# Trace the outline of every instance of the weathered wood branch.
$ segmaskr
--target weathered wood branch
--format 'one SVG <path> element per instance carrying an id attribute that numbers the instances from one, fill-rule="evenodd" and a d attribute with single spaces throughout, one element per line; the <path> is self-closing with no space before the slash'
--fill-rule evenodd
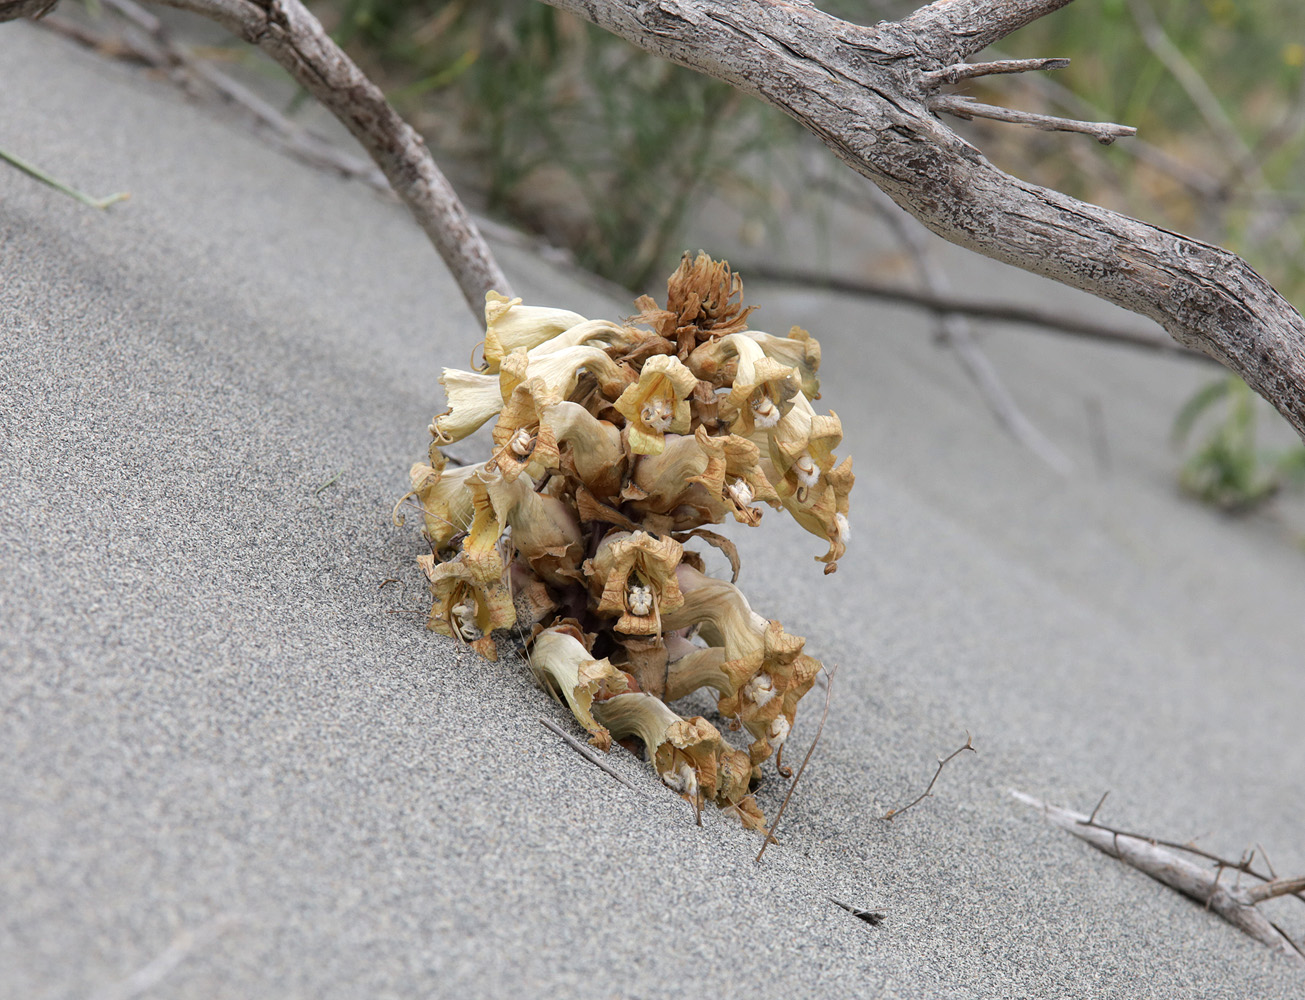
<path id="1" fill-rule="evenodd" d="M 473 314 L 483 323 L 484 293 L 492 289 L 511 295 L 510 285 L 475 224 L 419 136 L 390 105 L 379 88 L 343 52 L 299 0 L 155 0 L 211 18 L 241 38 L 264 49 L 340 120 L 364 147 L 426 233 L 454 277 Z M 38 15 L 54 5 L 43 0 L 0 0 L 0 21 Z"/>
<path id="2" fill-rule="evenodd" d="M 1205 353 L 1243 377 L 1305 436 L 1305 319 L 1241 258 L 1225 250 L 1028 183 L 999 170 L 930 111 L 943 71 L 1022 26 L 1065 5 L 1070 0 L 945 0 L 921 8 L 902 21 L 863 26 L 848 23 L 808 5 L 774 0 L 543 0 L 593 22 L 658 55 L 722 79 L 788 113 L 937 234 L 960 245 L 1092 293 L 1159 322 L 1177 342 Z"/>
<path id="3" fill-rule="evenodd" d="M 1259 886 L 1243 887 L 1220 880 L 1225 868 L 1199 864 L 1154 842 L 1095 824 L 1095 814 L 1090 817 L 1052 805 L 1014 790 L 1014 798 L 1039 810 L 1047 820 L 1098 849 L 1206 906 L 1249 936 L 1282 955 L 1299 968 L 1305 969 L 1305 961 L 1293 941 L 1255 907 L 1258 902 L 1298 891 L 1305 879 L 1276 879 Z"/>
<path id="4" fill-rule="evenodd" d="M 1065 131 L 1091 135 L 1100 143 L 1109 145 L 1119 138 L 1136 135 L 1136 128 L 1112 123 L 1083 121 L 999 107 L 978 102 L 966 95 L 940 95 L 929 100 L 928 106 L 931 111 L 947 113 L 964 120 L 981 118 L 1030 127 L 1045 131 Z"/>
<path id="5" fill-rule="evenodd" d="M 997 74 L 1010 74 L 1034 71 L 1042 71 L 1065 68 L 1071 63 L 1068 58 L 1037 58 L 1035 59 L 1009 59 L 978 63 L 960 63 L 923 74 L 922 79 L 929 84 L 956 84 L 962 80 Z"/>

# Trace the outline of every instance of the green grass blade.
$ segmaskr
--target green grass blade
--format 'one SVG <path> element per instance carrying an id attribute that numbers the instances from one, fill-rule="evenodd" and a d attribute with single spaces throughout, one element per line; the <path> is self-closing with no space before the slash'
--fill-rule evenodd
<path id="1" fill-rule="evenodd" d="M 3 160 L 34 179 L 47 185 L 75 199 L 85 205 L 102 210 L 106 209 L 111 205 L 129 198 L 131 194 L 123 192 L 114 194 L 104 198 L 96 198 L 61 182 L 34 165 L 0 148 L 0 160 Z"/>

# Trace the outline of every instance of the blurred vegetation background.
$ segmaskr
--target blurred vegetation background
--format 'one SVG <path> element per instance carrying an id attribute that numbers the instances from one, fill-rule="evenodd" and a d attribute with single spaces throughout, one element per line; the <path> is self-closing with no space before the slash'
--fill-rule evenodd
<path id="1" fill-rule="evenodd" d="M 776 186 L 804 187 L 798 151 L 818 145 L 783 115 L 719 82 L 679 68 L 534 0 L 326 0 L 315 9 L 340 41 L 427 137 L 462 189 L 489 211 L 570 251 L 579 264 L 636 292 L 673 267 L 687 220 L 706 194 L 732 201 L 748 216 L 771 219 Z M 1009 37 L 992 57 L 1069 56 L 1072 66 L 1057 73 L 981 79 L 966 86 L 979 100 L 1054 114 L 1134 124 L 1141 136 L 1105 149 L 1058 135 L 979 121 L 966 128 L 990 158 L 1017 175 L 1237 251 L 1299 306 L 1305 299 L 1305 5 L 1299 0 L 1080 0 Z M 1188 448 L 1178 480 L 1190 493 L 1227 511 L 1251 510 L 1285 486 L 1305 480 L 1305 448 L 1263 450 L 1257 443 L 1257 424 L 1279 418 L 1235 379 L 1223 379 L 1199 393 L 1175 420 L 1174 440 Z M 917 6 L 915 0 L 825 0 L 823 9 L 861 24 L 900 16 Z"/>
<path id="2" fill-rule="evenodd" d="M 331 0 L 316 7 L 335 35 L 444 155 L 477 167 L 463 182 L 473 185 L 489 209 L 572 250 L 583 265 L 632 289 L 674 264 L 684 220 L 704 191 L 728 190 L 733 198 L 765 197 L 756 166 L 807 140 L 784 116 L 723 84 L 666 63 L 536 0 Z M 1104 150 L 1050 133 L 977 123 L 988 155 L 1022 176 L 1197 236 L 1230 244 L 1293 297 L 1305 290 L 1305 250 L 1300 217 L 1305 201 L 1301 154 L 1305 141 L 1305 5 L 1297 0 L 1081 0 L 1006 39 L 1004 56 L 1066 55 L 1074 62 L 1060 73 L 978 80 L 967 88 L 982 100 L 1079 117 L 1100 117 L 1135 125 L 1143 138 Z M 822 6 L 840 16 L 865 23 L 902 14 L 918 5 L 910 0 L 827 0 Z"/>

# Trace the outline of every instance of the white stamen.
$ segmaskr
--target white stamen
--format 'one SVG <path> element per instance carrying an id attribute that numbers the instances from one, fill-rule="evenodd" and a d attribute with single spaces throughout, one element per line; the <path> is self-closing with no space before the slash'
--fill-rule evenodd
<path id="1" fill-rule="evenodd" d="M 748 507 L 752 502 L 754 498 L 754 494 L 752 489 L 746 481 L 741 479 L 737 479 L 727 485 L 727 489 L 730 495 L 739 507 L 744 508 Z"/>
<path id="2" fill-rule="evenodd" d="M 802 453 L 795 462 L 793 467 L 799 481 L 802 485 L 811 488 L 815 487 L 819 480 L 820 472 L 819 468 L 808 454 Z"/>
<path id="3" fill-rule="evenodd" d="M 510 441 L 510 450 L 519 457 L 524 457 L 528 455 L 531 449 L 532 443 L 531 435 L 524 427 L 518 429 Z"/>
<path id="4" fill-rule="evenodd" d="M 627 604 L 631 614 L 642 617 L 651 613 L 653 604 L 651 587 L 644 585 L 636 584 L 629 587 L 627 595 Z"/>
<path id="5" fill-rule="evenodd" d="M 670 402 L 664 398 L 656 398 L 649 400 L 643 404 L 640 415 L 643 422 L 653 431 L 665 432 L 670 427 L 673 416 L 673 408 Z"/>
<path id="6" fill-rule="evenodd" d="M 482 637 L 482 633 L 476 622 L 476 610 L 475 605 L 464 602 L 451 607 L 452 624 L 456 632 L 466 641 L 473 641 Z"/>
<path id="7" fill-rule="evenodd" d="M 758 428 L 769 429 L 777 425 L 781 417 L 779 409 L 768 395 L 763 395 L 758 398 L 754 398 L 751 402 L 751 406 L 754 416 L 754 423 Z"/>
<path id="8" fill-rule="evenodd" d="M 696 773 L 686 762 L 680 762 L 673 770 L 662 775 L 663 782 L 675 792 L 695 797 L 698 793 L 698 782 Z"/>
<path id="9" fill-rule="evenodd" d="M 743 695 L 759 707 L 763 707 L 776 696 L 772 678 L 764 672 L 753 677 L 744 688 Z"/>
<path id="10" fill-rule="evenodd" d="M 835 521 L 837 527 L 838 539 L 843 545 L 847 544 L 850 538 L 850 525 L 845 515 L 841 514 L 836 514 Z"/>
<path id="11" fill-rule="evenodd" d="M 768 731 L 768 739 L 772 746 L 778 748 L 782 746 L 790 732 L 791 727 L 786 717 L 781 715 L 773 721 Z"/>

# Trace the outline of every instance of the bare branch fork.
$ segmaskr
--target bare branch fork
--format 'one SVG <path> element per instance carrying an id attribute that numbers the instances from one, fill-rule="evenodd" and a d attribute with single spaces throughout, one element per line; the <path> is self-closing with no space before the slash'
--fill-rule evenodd
<path id="1" fill-rule="evenodd" d="M 862 26 L 843 21 L 798 0 L 543 0 L 601 26 L 658 55 L 722 79 L 788 113 L 938 235 L 969 249 L 1085 290 L 1159 322 L 1177 342 L 1205 353 L 1243 377 L 1305 436 L 1305 319 L 1240 257 L 1222 249 L 1028 183 L 1000 171 L 934 113 L 957 107 L 937 91 L 971 56 L 1023 26 L 1066 5 L 1070 0 L 945 0 L 922 7 L 901 21 Z M 1121 134 L 1105 124 L 1090 132 L 1100 138 Z M 983 105 L 960 104 L 968 115 Z"/>
<path id="2" fill-rule="evenodd" d="M 341 121 L 364 147 L 426 233 L 454 277 L 474 315 L 483 317 L 484 293 L 491 289 L 510 295 L 509 284 L 480 233 L 418 134 L 400 117 L 377 86 L 341 50 L 299 0 L 155 0 L 214 19 L 242 39 L 265 50 Z M 0 21 L 40 16 L 49 10 L 57 0 L 0 0 Z"/>
<path id="3" fill-rule="evenodd" d="M 1147 838 L 1098 823 L 1096 819 L 1101 803 L 1087 816 L 1052 805 L 1017 791 L 1011 791 L 1016 799 L 1041 811 L 1047 820 L 1109 855 L 1199 902 L 1259 942 L 1284 956 L 1298 968 L 1305 969 L 1305 951 L 1279 927 L 1255 907 L 1266 900 L 1289 895 L 1298 896 L 1305 887 L 1305 878 L 1280 878 L 1255 872 L 1248 857 L 1233 863 L 1192 846 Z M 1230 869 L 1260 879 L 1262 884 L 1245 887 L 1221 881 L 1223 873 Z M 1216 863 L 1206 867 L 1191 860 L 1193 855 Z"/>

